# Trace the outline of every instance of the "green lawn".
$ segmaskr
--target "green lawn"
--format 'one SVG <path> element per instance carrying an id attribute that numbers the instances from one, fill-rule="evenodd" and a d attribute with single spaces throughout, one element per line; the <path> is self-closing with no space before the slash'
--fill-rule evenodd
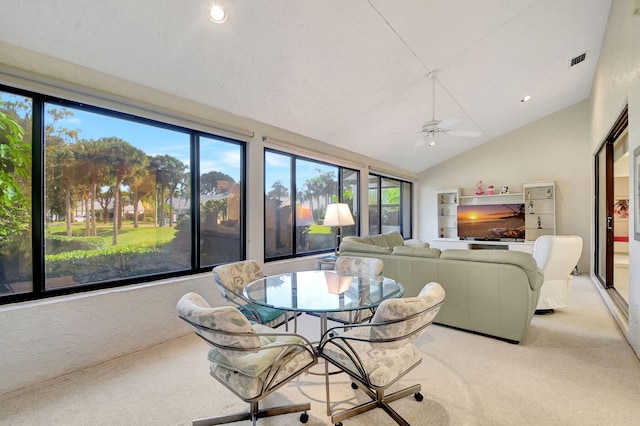
<path id="1" fill-rule="evenodd" d="M 154 224 L 141 223 L 138 228 L 134 228 L 132 223 L 128 222 L 123 224 L 122 228 L 118 232 L 118 245 L 124 245 L 149 241 L 167 242 L 173 240 L 176 229 L 168 227 L 155 227 Z M 97 223 L 97 236 L 104 239 L 106 245 L 111 246 L 113 237 L 113 227 L 112 223 Z M 64 223 L 58 223 L 47 226 L 47 233 L 51 235 L 57 235 L 66 236 L 66 227 Z M 85 223 L 76 223 L 72 225 L 72 232 L 74 237 L 81 237 L 85 235 Z"/>

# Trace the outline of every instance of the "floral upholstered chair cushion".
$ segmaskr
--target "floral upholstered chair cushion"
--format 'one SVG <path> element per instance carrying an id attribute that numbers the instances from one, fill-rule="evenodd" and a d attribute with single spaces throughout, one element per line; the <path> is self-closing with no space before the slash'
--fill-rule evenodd
<path id="1" fill-rule="evenodd" d="M 250 320 L 257 323 L 270 326 L 275 326 L 279 325 L 283 322 L 287 323 L 286 311 L 281 310 L 254 304 L 244 298 L 243 293 L 244 287 L 251 282 L 266 277 L 257 261 L 251 260 L 242 261 L 225 264 L 213 268 L 213 276 L 222 296 L 226 299 L 237 305 L 239 310 Z"/>
<path id="2" fill-rule="evenodd" d="M 215 308 L 211 308 L 205 300 L 199 295 L 195 293 L 188 293 L 181 298 L 177 305 L 177 311 L 179 316 L 191 323 L 203 326 L 210 330 L 204 331 L 200 330 L 192 325 L 191 328 L 198 333 L 218 344 L 226 346 L 242 348 L 259 348 L 261 344 L 258 337 L 255 335 L 256 329 L 239 310 L 231 306 L 224 306 Z M 240 333 L 250 333 L 246 336 L 234 336 L 225 334 L 217 333 L 213 330 L 222 330 L 227 332 Z M 221 349 L 222 351 L 232 355 L 237 353 L 237 351 L 228 351 Z"/>
<path id="3" fill-rule="evenodd" d="M 330 359 L 341 368 L 356 376 L 362 377 L 374 386 L 385 387 L 412 368 L 422 359 L 422 352 L 410 342 L 419 334 L 409 335 L 415 330 L 431 322 L 439 310 L 439 305 L 444 299 L 444 291 L 439 283 L 429 283 L 424 287 L 419 296 L 412 298 L 386 300 L 380 304 L 370 324 L 362 324 L 354 326 L 347 332 L 333 336 L 325 335 L 320 345 L 321 357 Z M 423 313 L 405 321 L 401 321 L 391 324 L 379 324 L 385 321 L 403 319 L 421 312 Z M 399 338 L 400 340 L 389 342 L 375 342 L 380 339 Z"/>
<path id="4" fill-rule="evenodd" d="M 253 281 L 263 278 L 265 275 L 256 261 L 252 260 L 247 260 L 238 262 L 230 263 L 218 266 L 213 269 L 213 275 L 223 297 L 233 297 L 233 295 L 228 294 L 227 289 L 229 289 L 235 293 L 241 294 L 245 285 Z"/>
<path id="5" fill-rule="evenodd" d="M 345 256 L 341 256 L 337 258 L 334 269 L 341 275 L 351 275 L 372 278 L 376 278 L 382 274 L 383 268 L 383 261 L 380 259 L 367 257 Z"/>
<path id="6" fill-rule="evenodd" d="M 211 374 L 236 394 L 245 400 L 250 400 L 269 393 L 272 388 L 276 388 L 296 374 L 308 368 L 317 362 L 311 344 L 301 336 L 293 333 L 277 333 L 271 328 L 258 324 L 253 325 L 236 309 L 229 306 L 211 308 L 202 297 L 195 293 L 188 293 L 180 299 L 176 308 L 179 317 L 187 321 L 195 332 L 205 339 L 212 347 L 208 353 Z M 230 334 L 226 333 L 242 333 L 242 335 Z"/>
<path id="7" fill-rule="evenodd" d="M 420 329 L 423 325 L 432 322 L 439 310 L 439 306 L 433 309 L 429 309 L 443 302 L 445 297 L 445 291 L 439 283 L 431 282 L 424 286 L 419 295 L 415 297 L 391 299 L 386 300 L 381 303 L 371 321 L 372 325 L 369 336 L 373 340 L 395 338 L 399 336 L 410 336 L 405 339 L 373 344 L 388 348 L 402 347 L 409 340 L 415 339 L 420 333 L 411 334 L 416 330 Z M 404 320 L 382 325 L 373 325 L 396 320 Z M 416 315 L 422 311 L 424 315 Z M 415 315 L 415 317 L 406 319 Z"/>

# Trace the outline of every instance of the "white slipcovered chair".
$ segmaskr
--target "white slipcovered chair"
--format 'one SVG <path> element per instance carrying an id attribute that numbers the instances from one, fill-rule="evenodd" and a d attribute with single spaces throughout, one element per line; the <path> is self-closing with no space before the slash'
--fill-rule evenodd
<path id="1" fill-rule="evenodd" d="M 538 267 L 544 272 L 544 281 L 540 291 L 540 295 L 536 310 L 536 314 L 553 313 L 554 309 L 567 307 L 569 289 L 573 278 L 571 274 L 578 262 L 582 251 L 582 237 L 573 235 L 544 235 L 535 240 L 533 250 L 533 255 Z"/>
<path id="2" fill-rule="evenodd" d="M 388 403 L 412 394 L 418 402 L 422 400 L 421 385 L 417 384 L 385 396 L 385 390 L 394 384 L 422 362 L 422 351 L 412 343 L 434 319 L 445 299 L 445 291 L 439 283 L 431 282 L 424 286 L 417 297 L 388 299 L 380 304 L 370 323 L 348 325 L 331 328 L 322 336 L 318 349 L 318 356 L 325 359 L 327 410 L 333 424 L 340 425 L 343 420 L 380 406 L 400 425 L 409 425 Z M 331 410 L 328 363 L 332 364 L 348 374 L 354 382 L 361 384 L 360 388 L 370 397 L 371 401 L 335 414 Z"/>
<path id="3" fill-rule="evenodd" d="M 178 316 L 190 326 L 196 334 L 211 346 L 207 356 L 210 362 L 210 375 L 241 399 L 250 404 L 250 411 L 210 418 L 194 420 L 193 425 L 201 426 L 234 422 L 244 420 L 251 420 L 254 426 L 258 418 L 302 411 L 300 422 L 307 423 L 310 403 L 290 405 L 259 410 L 258 403 L 270 394 L 306 371 L 318 361 L 311 343 L 301 335 L 290 333 L 278 333 L 269 327 L 258 324 L 252 324 L 239 310 L 232 306 L 210 307 L 202 297 L 195 293 L 188 293 L 179 300 L 176 307 Z M 211 401 L 215 402 L 214 394 Z"/>

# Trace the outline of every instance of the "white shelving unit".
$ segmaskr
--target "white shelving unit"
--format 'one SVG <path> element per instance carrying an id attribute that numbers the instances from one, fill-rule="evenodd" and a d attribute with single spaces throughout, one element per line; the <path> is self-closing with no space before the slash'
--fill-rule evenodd
<path id="1" fill-rule="evenodd" d="M 437 193 L 438 235 L 439 238 L 457 238 L 457 206 L 460 200 L 460 193 L 459 189 L 454 189 L 450 190 L 445 190 Z"/>
<path id="2" fill-rule="evenodd" d="M 523 184 L 523 188 L 525 208 L 525 241 L 535 241 L 539 236 L 546 235 L 556 235 L 555 206 L 555 199 L 556 193 L 555 182 L 551 181 L 528 183 Z"/>
<path id="3" fill-rule="evenodd" d="M 556 189 L 554 181 L 524 183 L 522 192 L 505 194 L 481 195 L 461 195 L 460 188 L 437 191 L 438 239 L 433 241 L 432 246 L 443 249 L 460 248 L 474 248 L 485 245 L 489 248 L 493 246 L 531 253 L 534 241 L 541 235 L 555 235 L 556 231 L 555 214 L 555 205 Z M 518 242 L 484 242 L 462 241 L 458 239 L 457 228 L 457 209 L 459 205 L 473 205 L 496 204 L 511 204 L 523 203 L 525 207 L 525 240 Z"/>

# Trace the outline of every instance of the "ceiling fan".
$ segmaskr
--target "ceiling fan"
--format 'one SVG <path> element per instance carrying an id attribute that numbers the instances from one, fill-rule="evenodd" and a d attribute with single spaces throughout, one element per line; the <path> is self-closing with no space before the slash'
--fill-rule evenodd
<path id="1" fill-rule="evenodd" d="M 420 147 L 426 145 L 432 146 L 435 145 L 435 136 L 438 132 L 447 135 L 469 137 L 475 137 L 479 136 L 483 133 L 479 131 L 457 130 L 450 129 L 461 120 L 459 118 L 449 117 L 442 120 L 437 120 L 435 117 L 435 85 L 437 74 L 437 70 L 434 70 L 428 73 L 428 77 L 431 78 L 433 87 L 432 94 L 433 105 L 432 112 L 432 120 L 424 123 L 420 131 L 417 133 L 421 135 L 419 140 L 413 145 L 416 147 Z"/>

